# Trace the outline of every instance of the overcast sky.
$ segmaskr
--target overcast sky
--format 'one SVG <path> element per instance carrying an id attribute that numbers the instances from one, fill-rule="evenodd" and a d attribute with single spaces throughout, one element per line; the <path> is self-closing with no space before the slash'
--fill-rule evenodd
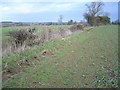
<path id="1" fill-rule="evenodd" d="M 56 22 L 58 21 L 59 15 L 63 15 L 63 21 L 67 21 L 72 19 L 73 20 L 78 22 L 82 20 L 84 20 L 83 13 L 87 12 L 86 11 L 86 7 L 85 4 L 89 3 L 87 2 L 56 2 L 23 2 L 23 0 L 20 2 L 20 0 L 18 0 L 19 2 L 1 2 L 0 5 L 0 21 L 10 21 L 27 22 L 50 22 L 48 21 Z M 103 11 L 110 13 L 109 14 L 110 19 L 111 17 L 111 21 L 114 21 L 118 19 L 118 3 L 116 2 L 104 2 L 105 6 L 104 4 Z"/>

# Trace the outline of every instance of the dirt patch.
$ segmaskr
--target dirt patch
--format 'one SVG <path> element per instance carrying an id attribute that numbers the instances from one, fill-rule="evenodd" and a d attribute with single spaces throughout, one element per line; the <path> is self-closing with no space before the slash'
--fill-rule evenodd
<path id="1" fill-rule="evenodd" d="M 34 81 L 31 86 L 28 87 L 30 88 L 35 88 L 36 86 L 40 81 L 38 80 L 36 81 Z"/>
<path id="2" fill-rule="evenodd" d="M 10 77 L 11 79 L 11 75 L 17 74 L 23 71 L 19 68 L 12 68 L 14 69 L 9 69 L 6 71 L 2 73 L 2 78 L 3 82 L 7 81 Z"/>
<path id="3" fill-rule="evenodd" d="M 12 68 L 14 69 L 9 69 L 4 73 L 9 74 L 16 74 L 20 72 L 22 70 L 19 68 Z"/>
<path id="4" fill-rule="evenodd" d="M 42 55 L 46 56 L 53 55 L 52 51 L 48 50 L 44 50 L 40 53 L 42 53 Z"/>
<path id="5" fill-rule="evenodd" d="M 19 74 L 20 72 L 24 72 L 23 71 L 21 67 L 26 66 L 32 66 L 31 61 L 33 60 L 37 60 L 38 59 L 37 56 L 34 56 L 34 57 L 30 59 L 26 59 L 25 61 L 19 63 L 19 65 L 17 67 L 9 69 L 3 69 L 7 71 L 3 72 L 2 76 L 3 80 L 4 83 L 6 81 L 9 80 L 9 77 L 10 79 L 12 75 Z"/>
<path id="6" fill-rule="evenodd" d="M 22 62 L 21 64 L 20 62 L 20 66 L 31 66 L 31 64 L 26 62 Z"/>
<path id="7" fill-rule="evenodd" d="M 90 32 L 94 31 L 92 29 L 94 28 L 91 28 L 85 31 Z"/>
<path id="8" fill-rule="evenodd" d="M 33 57 L 26 61 L 30 62 L 34 60 L 40 60 L 40 56 L 35 56 Z"/>
<path id="9" fill-rule="evenodd" d="M 93 31 L 93 27 L 85 27 L 86 30 L 84 31 L 88 32 L 92 32 Z"/>
<path id="10" fill-rule="evenodd" d="M 115 76 L 114 72 L 108 72 L 108 75 L 111 77 L 115 77 L 116 75 Z"/>

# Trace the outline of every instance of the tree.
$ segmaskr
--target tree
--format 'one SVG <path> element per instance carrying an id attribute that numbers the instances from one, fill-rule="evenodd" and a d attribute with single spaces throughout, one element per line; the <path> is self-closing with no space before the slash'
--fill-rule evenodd
<path id="1" fill-rule="evenodd" d="M 63 16 L 64 15 L 60 15 L 58 21 L 61 25 L 62 24 Z"/>
<path id="2" fill-rule="evenodd" d="M 94 17 L 96 18 L 96 23 L 97 25 L 102 24 L 104 24 L 105 25 L 110 23 L 110 18 L 107 16 L 98 16 Z"/>
<path id="3" fill-rule="evenodd" d="M 88 13 L 92 16 L 94 17 L 100 15 L 102 12 L 102 8 L 104 4 L 102 3 L 104 2 L 91 2 L 91 4 L 90 5 L 86 4 L 86 5 L 88 9 Z"/>
<path id="4" fill-rule="evenodd" d="M 74 23 L 75 24 L 77 24 L 76 20 Z"/>
<path id="5" fill-rule="evenodd" d="M 86 14 L 85 12 L 83 16 L 84 16 L 84 17 L 90 25 L 93 25 L 91 26 L 95 25 L 96 21 L 95 17 L 101 14 L 102 14 L 102 8 L 104 5 L 104 3 L 100 1 L 98 2 L 91 2 L 90 4 L 86 4 L 87 10 Z"/>
<path id="6" fill-rule="evenodd" d="M 119 25 L 120 25 L 120 20 L 119 19 L 114 21 L 113 20 L 112 24 Z"/>
<path id="7" fill-rule="evenodd" d="M 102 16 L 102 23 L 105 24 L 105 25 L 110 23 L 110 18 L 107 16 Z"/>
<path id="8" fill-rule="evenodd" d="M 68 25 L 70 25 L 74 24 L 73 20 L 69 20 L 71 21 L 68 21 Z"/>
<path id="9" fill-rule="evenodd" d="M 95 24 L 95 19 L 94 21 L 95 18 L 89 14 L 87 13 L 85 13 L 84 16 L 84 18 L 88 21 L 86 22 L 92 26 Z"/>

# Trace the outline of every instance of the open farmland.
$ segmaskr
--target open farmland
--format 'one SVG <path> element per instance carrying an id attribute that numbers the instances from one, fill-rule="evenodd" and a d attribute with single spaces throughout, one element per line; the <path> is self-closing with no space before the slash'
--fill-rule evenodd
<path id="1" fill-rule="evenodd" d="M 52 88 L 58 88 L 62 87 L 67 88 L 80 88 L 84 87 L 89 88 L 89 87 L 96 88 L 109 88 L 113 87 L 114 88 L 118 87 L 117 82 L 118 84 L 118 26 L 116 25 L 108 25 L 104 26 L 101 26 L 90 29 L 89 28 L 82 31 L 76 31 L 76 32 L 72 34 L 59 39 L 43 43 L 42 45 L 35 46 L 28 50 L 15 54 L 11 54 L 7 56 L 3 57 L 2 61 L 3 65 L 3 87 L 22 88 L 47 88 L 45 87 Z M 53 30 L 57 30 L 58 26 L 47 26 L 49 27 Z M 10 30 L 8 29 L 3 28 L 3 31 L 6 32 L 5 30 Z M 67 25 L 66 28 L 70 28 Z M 7 38 L 5 37 L 3 36 L 3 38 Z M 8 28 L 10 27 L 5 27 Z M 39 28 L 41 27 L 36 27 Z"/>

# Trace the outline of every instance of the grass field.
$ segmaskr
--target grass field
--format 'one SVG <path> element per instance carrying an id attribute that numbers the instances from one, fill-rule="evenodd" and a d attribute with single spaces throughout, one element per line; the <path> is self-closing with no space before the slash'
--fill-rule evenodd
<path id="1" fill-rule="evenodd" d="M 74 33 L 75 34 L 70 35 L 58 40 L 47 42 L 40 46 L 37 46 L 33 47 L 29 50 L 22 52 L 18 54 L 12 54 L 2 58 L 3 63 L 3 87 L 22 88 L 57 88 L 61 87 L 68 88 L 79 88 L 77 87 L 84 88 L 82 87 L 91 88 L 89 87 L 95 88 L 118 87 L 117 82 L 118 84 L 118 28 L 119 27 L 110 25 L 112 26 L 107 25 L 109 26 L 103 26 L 95 27 L 91 30 L 87 29 L 83 31 L 79 31 Z M 46 49 L 49 53 L 44 54 L 44 56 L 41 52 Z"/>

